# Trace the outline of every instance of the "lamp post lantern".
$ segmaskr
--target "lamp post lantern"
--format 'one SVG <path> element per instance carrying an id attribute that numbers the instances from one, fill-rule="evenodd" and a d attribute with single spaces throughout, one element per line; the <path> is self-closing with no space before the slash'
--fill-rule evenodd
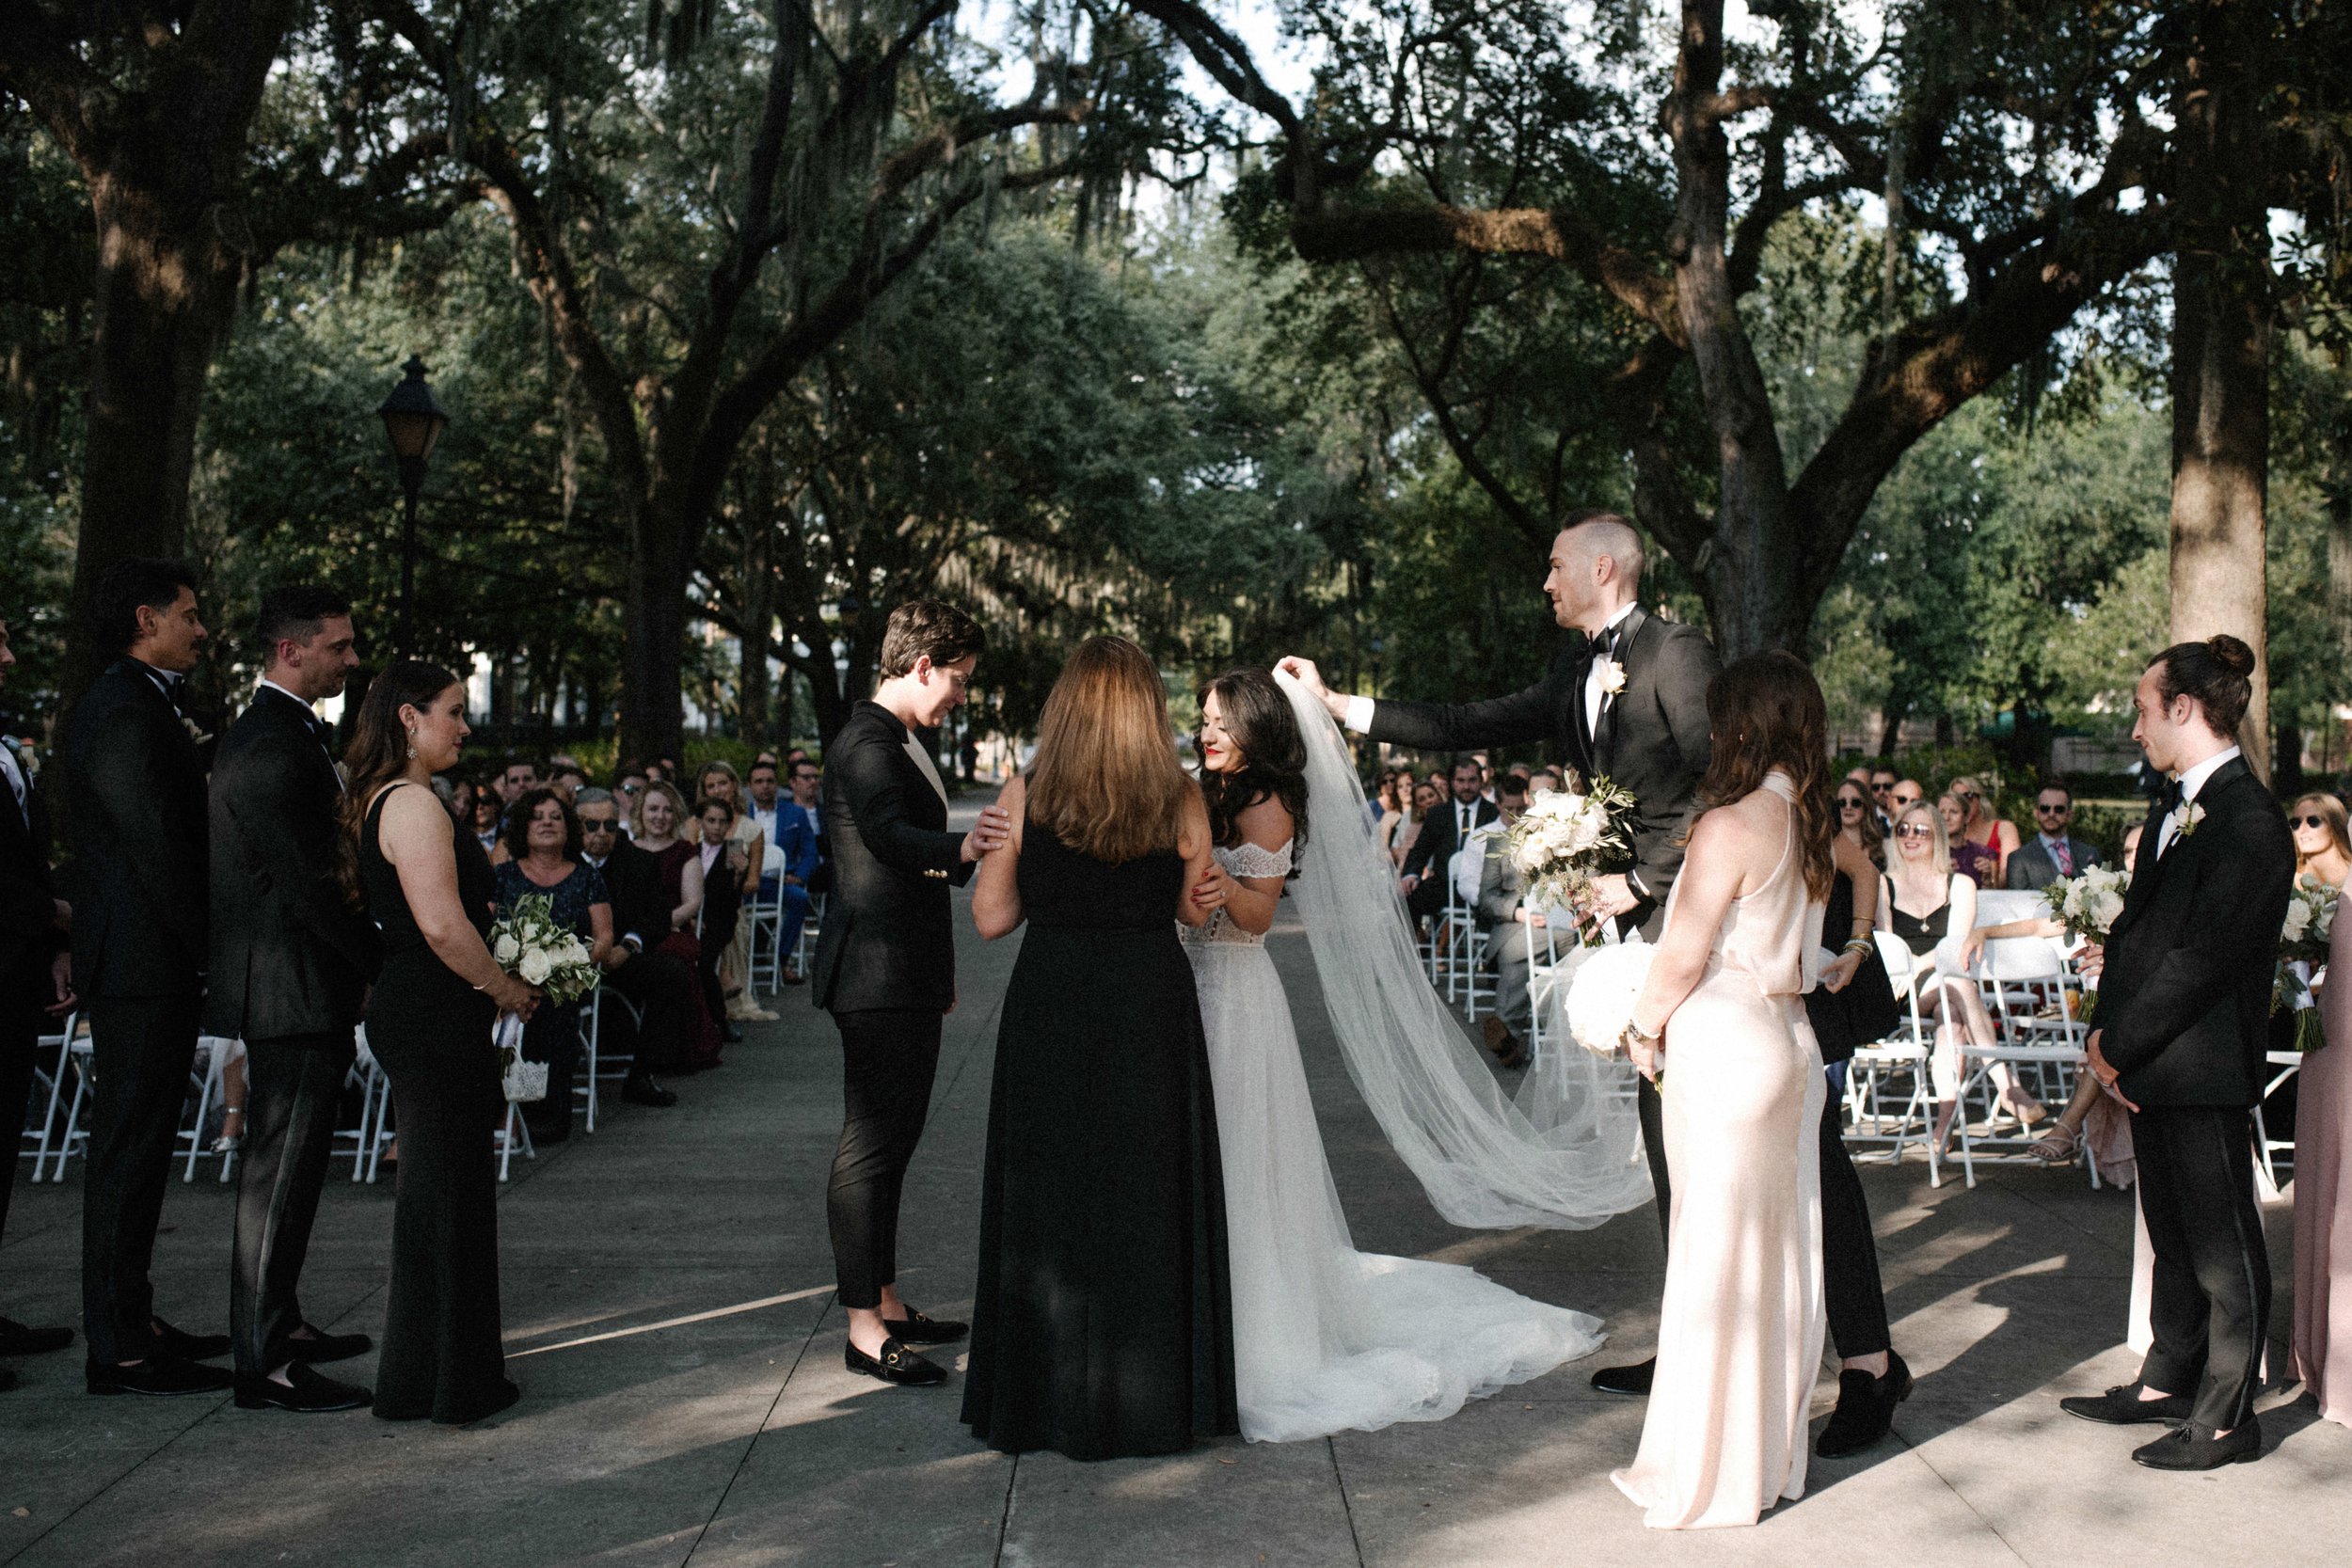
<path id="1" fill-rule="evenodd" d="M 429 459 L 450 418 L 437 403 L 425 379 L 426 367 L 420 356 L 412 355 L 403 367 L 404 377 L 378 409 L 395 457 L 405 500 L 400 549 L 401 579 L 396 619 L 395 652 L 404 657 L 413 653 L 413 607 L 418 499 Z"/>

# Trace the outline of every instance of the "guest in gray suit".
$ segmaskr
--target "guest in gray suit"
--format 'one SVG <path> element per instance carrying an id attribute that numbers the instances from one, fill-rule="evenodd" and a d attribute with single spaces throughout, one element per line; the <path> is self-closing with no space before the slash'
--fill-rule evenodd
<path id="1" fill-rule="evenodd" d="M 2011 891 L 2041 892 L 2059 878 L 2070 878 L 2103 863 L 2096 847 L 2070 832 L 2074 806 L 2070 787 L 2062 779 L 2044 782 L 2037 792 L 2034 809 L 2038 832 L 2010 855 L 2006 885 Z"/>

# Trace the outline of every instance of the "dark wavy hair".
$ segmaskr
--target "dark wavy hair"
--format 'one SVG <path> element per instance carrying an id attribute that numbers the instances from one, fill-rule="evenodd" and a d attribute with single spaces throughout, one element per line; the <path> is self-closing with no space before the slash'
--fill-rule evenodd
<path id="1" fill-rule="evenodd" d="M 1833 842 L 1838 825 L 1829 782 L 1826 710 L 1821 691 L 1807 664 L 1786 651 L 1772 650 L 1746 657 L 1724 667 L 1711 681 L 1706 697 L 1710 729 L 1710 761 L 1697 792 L 1702 810 L 1726 805 L 1753 793 L 1774 768 L 1788 773 L 1794 785 L 1796 846 L 1811 897 L 1826 898 L 1834 879 Z"/>
<path id="2" fill-rule="evenodd" d="M 1243 842 L 1237 817 L 1249 807 L 1268 798 L 1279 800 L 1294 820 L 1293 857 L 1295 864 L 1308 836 L 1306 745 L 1288 698 L 1265 671 L 1243 667 L 1217 675 L 1201 689 L 1202 707 L 1213 694 L 1219 703 L 1224 726 L 1242 752 L 1244 767 L 1238 773 L 1202 772 L 1201 785 L 1215 844 L 1232 848 Z"/>
<path id="3" fill-rule="evenodd" d="M 529 854 L 529 833 L 531 819 L 540 804 L 552 801 L 561 807 L 565 830 L 564 855 L 566 860 L 578 861 L 583 851 L 582 832 L 578 816 L 571 804 L 550 787 L 541 786 L 525 792 L 505 810 L 501 830 L 502 841 L 511 858 L 519 863 Z"/>
<path id="4" fill-rule="evenodd" d="M 342 827 L 340 879 L 347 895 L 358 905 L 363 898 L 358 876 L 358 847 L 368 809 L 381 786 L 405 772 L 408 762 L 406 732 L 398 716 L 402 705 L 423 707 L 460 680 L 447 668 L 420 659 L 400 659 L 369 683 L 344 759 L 346 780 L 342 803 Z"/>

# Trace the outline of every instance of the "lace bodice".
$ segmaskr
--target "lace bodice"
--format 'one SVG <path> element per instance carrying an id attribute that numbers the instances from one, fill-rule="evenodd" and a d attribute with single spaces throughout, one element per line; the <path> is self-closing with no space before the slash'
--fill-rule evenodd
<path id="1" fill-rule="evenodd" d="M 1220 867 L 1238 880 L 1287 876 L 1293 868 L 1292 846 L 1288 842 L 1279 850 L 1269 850 L 1246 841 L 1235 847 L 1216 847 L 1212 851 Z M 1260 944 L 1263 938 L 1236 926 L 1220 908 L 1202 927 L 1178 927 L 1181 939 L 1190 944 L 1217 943 Z"/>

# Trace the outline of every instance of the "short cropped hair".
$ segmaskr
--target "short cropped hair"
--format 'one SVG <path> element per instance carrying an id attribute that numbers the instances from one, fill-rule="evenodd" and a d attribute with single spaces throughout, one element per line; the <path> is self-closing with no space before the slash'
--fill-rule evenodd
<path id="1" fill-rule="evenodd" d="M 980 652 L 986 641 L 979 626 L 965 612 L 942 601 L 921 598 L 900 605 L 890 613 L 881 649 L 880 675 L 888 680 L 910 673 L 921 657 L 929 657 L 934 666 L 951 665 Z"/>
<path id="2" fill-rule="evenodd" d="M 347 596 L 321 583 L 294 583 L 277 585 L 263 592 L 256 618 L 255 640 L 265 660 L 273 656 L 277 641 L 290 639 L 301 643 L 317 636 L 325 619 L 350 616 L 351 603 Z"/>
<path id="3" fill-rule="evenodd" d="M 1561 520 L 1560 532 L 1581 531 L 1585 534 L 1584 546 L 1597 555 L 1605 555 L 1613 560 L 1619 574 L 1628 580 L 1629 586 L 1637 587 L 1645 568 L 1645 554 L 1639 531 L 1620 514 L 1604 509 L 1581 509 L 1569 512 Z"/>
<path id="4" fill-rule="evenodd" d="M 89 630 L 95 644 L 111 653 L 124 653 L 139 637 L 136 610 L 142 606 L 162 612 L 176 601 L 183 588 L 195 592 L 199 583 L 193 568 L 184 561 L 167 558 L 133 557 L 115 562 L 103 572 L 93 589 L 88 609 Z"/>

